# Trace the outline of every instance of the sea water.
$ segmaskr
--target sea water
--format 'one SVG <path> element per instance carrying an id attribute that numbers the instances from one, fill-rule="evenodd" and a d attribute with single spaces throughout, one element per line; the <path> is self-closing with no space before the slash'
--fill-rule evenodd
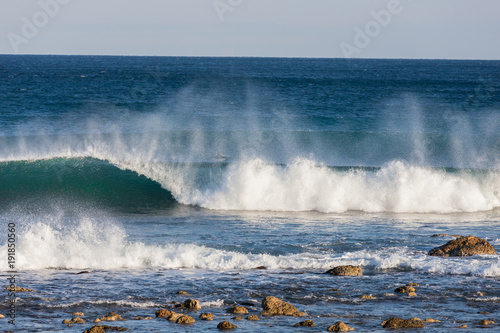
<path id="1" fill-rule="evenodd" d="M 500 250 L 500 61 L 485 61 L 128 57 L 48 56 L 0 56 L 0 220 L 5 231 L 0 241 L 3 287 L 8 286 L 8 225 L 16 225 L 15 275 L 17 285 L 37 291 L 16 293 L 15 326 L 1 318 L 0 325 L 4 330 L 81 332 L 92 326 L 95 319 L 113 310 L 129 321 L 111 323 L 135 331 L 216 331 L 218 321 L 232 320 L 241 332 L 302 330 L 291 326 L 302 319 L 291 317 L 264 318 L 260 321 L 234 321 L 225 309 L 241 303 L 258 315 L 261 301 L 267 294 L 279 297 L 309 314 L 317 326 L 306 331 L 321 331 L 340 320 L 360 331 L 385 331 L 379 323 L 393 316 L 439 319 L 441 323 L 427 324 L 426 331 L 445 332 L 465 323 L 470 331 L 481 331 L 480 319 L 500 320 L 500 259 L 486 255 L 463 258 L 428 257 L 427 251 L 454 238 L 435 234 L 479 236 Z M 214 313 L 216 320 L 182 327 L 164 320 L 132 320 L 137 316 L 150 316 L 173 301 L 181 302 L 190 297 L 200 300 L 204 311 Z M 362 277 L 335 277 L 322 273 L 337 265 L 361 265 Z M 394 294 L 394 289 L 411 282 L 418 283 L 417 298 Z M 86 324 L 69 327 L 61 323 L 75 312 L 84 312 Z M 7 314 L 10 302 L 5 290 L 0 305 L 0 313 Z M 376 300 L 362 299 L 361 295 L 374 295 Z M 192 296 L 177 295 L 180 289 Z"/>

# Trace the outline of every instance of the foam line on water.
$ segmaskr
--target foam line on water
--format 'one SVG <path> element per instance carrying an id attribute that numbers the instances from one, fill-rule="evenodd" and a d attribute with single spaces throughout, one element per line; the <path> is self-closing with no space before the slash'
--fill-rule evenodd
<path id="1" fill-rule="evenodd" d="M 431 257 L 420 251 L 405 247 L 396 247 L 374 250 L 360 250 L 346 253 L 330 254 L 305 253 L 282 255 L 244 253 L 233 251 L 228 251 L 192 244 L 182 244 L 152 245 L 130 241 L 122 227 L 118 226 L 111 221 L 98 218 L 83 217 L 76 223 L 62 223 L 56 220 L 32 222 L 19 234 L 16 265 L 18 270 L 63 269 L 97 269 L 112 270 L 125 268 L 130 269 L 160 268 L 169 269 L 207 269 L 219 271 L 230 270 L 248 270 L 260 266 L 265 266 L 269 269 L 282 269 L 309 270 L 313 272 L 322 272 L 337 265 L 360 265 L 366 268 L 377 270 L 396 269 L 410 269 L 428 273 L 491 276 L 500 276 L 500 259 L 496 256 L 480 256 L 469 258 L 447 258 Z M 4 271 L 8 270 L 7 264 L 3 263 L 0 267 Z M 0 251 L 6 251 L 6 245 L 1 245 Z"/>

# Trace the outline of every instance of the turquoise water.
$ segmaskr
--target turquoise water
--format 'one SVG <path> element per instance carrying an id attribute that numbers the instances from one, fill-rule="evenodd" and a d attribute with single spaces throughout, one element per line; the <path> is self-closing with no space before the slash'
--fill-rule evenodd
<path id="1" fill-rule="evenodd" d="M 171 301 L 183 301 L 176 291 L 185 290 L 201 301 L 204 309 L 217 315 L 215 322 L 200 322 L 183 330 L 216 330 L 217 322 L 232 318 L 224 311 L 232 304 L 245 304 L 258 314 L 260 301 L 269 294 L 285 299 L 311 315 L 320 332 L 340 319 L 361 331 L 383 331 L 379 323 L 392 316 L 440 319 L 442 323 L 428 324 L 426 330 L 443 333 L 465 322 L 471 331 L 480 330 L 479 319 L 497 319 L 500 302 L 500 262 L 496 255 L 454 259 L 426 256 L 427 251 L 452 239 L 448 236 L 430 237 L 435 234 L 470 234 L 488 239 L 498 251 L 500 243 L 499 96 L 500 63 L 495 61 L 466 61 L 120 57 L 0 56 L 0 126 L 0 219 L 5 226 L 16 223 L 18 284 L 38 292 L 17 294 L 17 331 L 84 331 L 94 319 L 114 310 L 128 319 L 151 314 Z M 239 331 L 283 331 L 300 320 L 296 318 L 269 318 L 258 322 L 238 321 Z M 129 320 L 118 324 L 136 331 L 179 331 L 179 326 L 160 320 L 144 321 Z M 334 266 L 346 264 L 362 265 L 364 277 L 336 278 L 321 273 Z M 383 295 L 408 282 L 419 282 L 416 298 Z M 76 311 L 84 311 L 87 324 L 68 327 L 60 323 Z M 0 313 L 7 311 L 7 294 L 0 304 Z M 9 276 L 6 260 L 0 266 L 3 276 Z M 362 294 L 373 294 L 378 300 L 361 300 Z M 0 246 L 6 254 L 7 239 L 1 239 Z M 11 327 L 2 319 L 2 329 Z"/>

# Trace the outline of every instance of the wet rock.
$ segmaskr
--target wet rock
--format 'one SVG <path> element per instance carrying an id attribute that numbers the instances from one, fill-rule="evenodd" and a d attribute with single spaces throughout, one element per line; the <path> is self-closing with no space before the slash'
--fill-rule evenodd
<path id="1" fill-rule="evenodd" d="M 388 297 L 397 296 L 395 294 L 389 293 L 385 293 L 384 296 Z"/>
<path id="2" fill-rule="evenodd" d="M 82 324 L 86 322 L 82 319 L 78 317 L 75 317 L 70 320 L 67 320 L 67 319 L 63 321 L 63 324 Z"/>
<path id="3" fill-rule="evenodd" d="M 427 323 L 439 323 L 442 321 L 434 319 L 430 318 L 427 318 L 422 322 Z"/>
<path id="4" fill-rule="evenodd" d="M 168 321 L 177 322 L 178 319 L 182 316 L 183 316 L 183 314 L 177 313 L 172 313 L 171 315 L 167 317 L 167 319 Z"/>
<path id="5" fill-rule="evenodd" d="M 252 269 L 256 270 L 267 270 L 267 267 L 263 266 L 259 266 Z"/>
<path id="6" fill-rule="evenodd" d="M 465 328 L 469 327 L 465 324 L 461 325 L 456 327 L 457 328 Z"/>
<path id="7" fill-rule="evenodd" d="M 227 310 L 228 313 L 237 314 L 248 314 L 248 310 L 244 307 L 240 306 L 233 306 Z"/>
<path id="8" fill-rule="evenodd" d="M 246 319 L 252 321 L 259 321 L 260 319 L 257 315 L 251 314 L 253 315 L 249 315 Z"/>
<path id="9" fill-rule="evenodd" d="M 103 321 L 111 321 L 122 320 L 122 317 L 119 315 L 113 312 L 111 312 L 107 314 L 106 315 L 101 317 L 100 320 Z"/>
<path id="10" fill-rule="evenodd" d="M 87 274 L 91 272 L 88 271 L 81 271 L 75 274 L 79 275 L 82 274 Z"/>
<path id="11" fill-rule="evenodd" d="M 220 330 L 229 330 L 237 328 L 237 326 L 227 321 L 222 321 L 224 322 L 220 322 L 217 327 Z"/>
<path id="12" fill-rule="evenodd" d="M 345 266 L 338 266 L 331 269 L 326 272 L 325 273 L 325 274 L 329 274 L 337 276 L 361 276 L 362 274 L 362 270 L 360 266 L 357 266 L 347 265 Z"/>
<path id="13" fill-rule="evenodd" d="M 138 316 L 134 318 L 136 319 L 134 320 L 151 320 L 154 318 L 149 316 L 147 317 Z"/>
<path id="14" fill-rule="evenodd" d="M 409 283 L 405 286 L 416 287 L 417 287 L 421 286 L 417 283 L 415 283 L 411 282 L 413 283 Z"/>
<path id="15" fill-rule="evenodd" d="M 215 316 L 211 313 L 202 313 L 199 317 L 200 319 L 208 321 L 212 321 L 213 320 Z"/>
<path id="16" fill-rule="evenodd" d="M 306 320 L 301 322 L 300 322 L 293 325 L 295 327 L 315 327 L 315 324 L 313 320 Z"/>
<path id="17" fill-rule="evenodd" d="M 417 295 L 417 293 L 415 292 L 409 292 L 407 295 L 407 296 L 412 297 L 416 297 Z"/>
<path id="18" fill-rule="evenodd" d="M 482 320 L 478 323 L 481 325 L 487 326 L 488 325 L 495 324 L 495 322 L 491 320 Z"/>
<path id="19" fill-rule="evenodd" d="M 425 327 L 425 325 L 423 321 L 418 318 L 411 318 L 406 320 L 394 317 L 384 321 L 381 325 L 385 328 L 421 328 Z"/>
<path id="20" fill-rule="evenodd" d="M 84 333 L 106 333 L 106 332 L 102 326 L 98 325 L 94 325 L 93 327 L 88 330 L 84 331 Z"/>
<path id="21" fill-rule="evenodd" d="M 282 301 L 274 296 L 268 296 L 263 299 L 262 304 L 263 312 L 262 310 L 262 315 L 272 315 L 270 316 L 277 315 L 292 316 L 299 312 L 297 308 L 289 303 Z"/>
<path id="22" fill-rule="evenodd" d="M 155 316 L 159 318 L 168 318 L 171 314 L 175 313 L 173 312 L 165 309 L 161 309 L 157 311 L 156 310 Z"/>
<path id="23" fill-rule="evenodd" d="M 292 315 L 294 317 L 303 317 L 308 316 L 308 314 L 304 312 L 297 312 Z"/>
<path id="24" fill-rule="evenodd" d="M 457 235 L 445 234 L 435 234 L 430 237 L 453 237 L 455 238 L 462 237 L 461 235 Z"/>
<path id="25" fill-rule="evenodd" d="M 415 293 L 416 291 L 414 287 L 408 286 L 402 286 L 404 287 L 399 287 L 394 290 L 397 293 L 407 294 L 412 292 Z"/>
<path id="26" fill-rule="evenodd" d="M 490 312 L 486 311 L 479 311 L 478 314 L 490 314 Z"/>
<path id="27" fill-rule="evenodd" d="M 181 315 L 176 321 L 176 323 L 181 324 L 190 324 L 195 323 L 195 319 L 193 317 L 186 315 Z"/>
<path id="28" fill-rule="evenodd" d="M 11 288 L 12 287 L 7 287 L 6 289 L 11 292 L 36 292 L 35 290 L 21 287 L 15 286 L 17 287 Z"/>
<path id="29" fill-rule="evenodd" d="M 181 307 L 185 309 L 192 310 L 199 310 L 201 309 L 201 305 L 199 301 L 194 299 L 187 299 L 182 303 Z"/>
<path id="30" fill-rule="evenodd" d="M 121 327 L 114 326 L 102 325 L 102 327 L 106 332 L 109 331 L 129 331 L 129 329 Z"/>
<path id="31" fill-rule="evenodd" d="M 82 312 L 75 312 L 71 314 L 74 316 L 80 317 L 85 315 L 84 314 L 83 312 Z"/>
<path id="32" fill-rule="evenodd" d="M 445 244 L 439 247 L 430 250 L 428 254 L 431 256 L 456 257 L 470 256 L 482 254 L 486 254 L 493 255 L 497 253 L 491 244 L 489 244 L 486 240 L 472 236 L 468 236 L 466 237 L 460 237 Z"/>
<path id="33" fill-rule="evenodd" d="M 190 294 L 185 291 L 181 290 L 177 292 L 178 295 L 182 295 L 189 296 L 189 295 Z"/>
<path id="34" fill-rule="evenodd" d="M 231 319 L 238 321 L 238 320 L 242 320 L 245 319 L 241 316 L 236 316 Z"/>
<path id="35" fill-rule="evenodd" d="M 98 323 L 102 321 L 98 318 L 94 320 L 94 323 Z"/>
<path id="36" fill-rule="evenodd" d="M 4 319 L 6 317 L 2 314 L 0 314 L 0 319 Z"/>
<path id="37" fill-rule="evenodd" d="M 375 299 L 377 298 L 371 295 L 365 295 L 367 294 L 363 295 L 362 294 L 361 299 L 373 300 L 377 300 Z"/>
<path id="38" fill-rule="evenodd" d="M 337 322 L 333 325 L 329 327 L 328 327 L 327 331 L 338 332 L 343 332 L 354 331 L 354 328 L 351 327 L 340 321 L 338 322 Z"/>

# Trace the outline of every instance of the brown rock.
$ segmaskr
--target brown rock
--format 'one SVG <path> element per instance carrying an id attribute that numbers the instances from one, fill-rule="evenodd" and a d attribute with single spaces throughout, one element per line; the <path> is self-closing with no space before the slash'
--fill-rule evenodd
<path id="1" fill-rule="evenodd" d="M 264 266 L 259 266 L 252 269 L 257 270 L 265 270 L 268 268 Z"/>
<path id="2" fill-rule="evenodd" d="M 136 319 L 134 320 L 151 320 L 154 318 L 149 316 L 147 317 L 138 316 L 134 318 Z"/>
<path id="3" fill-rule="evenodd" d="M 177 292 L 178 295 L 182 295 L 189 296 L 189 294 L 185 291 L 181 290 Z"/>
<path id="4" fill-rule="evenodd" d="M 407 296 L 412 297 L 416 297 L 417 295 L 417 293 L 415 292 L 409 292 L 407 295 Z"/>
<path id="5" fill-rule="evenodd" d="M 308 316 L 308 314 L 304 312 L 297 312 L 292 315 L 294 317 L 303 317 Z"/>
<path id="6" fill-rule="evenodd" d="M 237 326 L 227 321 L 223 321 L 218 324 L 217 328 L 221 330 L 229 330 L 237 328 Z"/>
<path id="7" fill-rule="evenodd" d="M 469 327 L 465 324 L 461 325 L 456 327 L 457 328 L 465 328 Z"/>
<path id="8" fill-rule="evenodd" d="M 64 319 L 63 324 L 82 324 L 86 322 L 82 319 L 78 317 L 75 317 L 70 320 L 65 320 Z"/>
<path id="9" fill-rule="evenodd" d="M 201 305 L 199 301 L 194 299 L 187 299 L 182 303 L 181 307 L 185 309 L 192 310 L 199 310 L 201 309 Z"/>
<path id="10" fill-rule="evenodd" d="M 176 323 L 181 324 L 190 324 L 195 323 L 195 319 L 193 317 L 186 315 L 181 315 L 176 321 Z"/>
<path id="11" fill-rule="evenodd" d="M 295 327 L 315 327 L 315 324 L 313 320 L 306 320 L 301 322 L 300 322 L 293 325 Z"/>
<path id="12" fill-rule="evenodd" d="M 111 321 L 122 320 L 122 317 L 119 315 L 113 312 L 111 312 L 107 314 L 106 315 L 101 317 L 100 320 L 103 321 Z"/>
<path id="13" fill-rule="evenodd" d="M 442 321 L 430 318 L 428 318 L 424 320 L 424 323 L 439 323 Z"/>
<path id="14" fill-rule="evenodd" d="M 21 287 L 16 286 L 15 288 L 7 287 L 6 289 L 11 292 L 35 292 L 35 290 Z"/>
<path id="15" fill-rule="evenodd" d="M 354 331 L 354 328 L 351 327 L 340 321 L 338 322 L 337 322 L 333 325 L 329 327 L 328 327 L 327 331 L 338 332 L 343 332 Z"/>
<path id="16" fill-rule="evenodd" d="M 274 296 L 268 296 L 263 299 L 262 304 L 263 312 L 262 310 L 262 315 L 277 315 L 292 316 L 299 312 L 297 308 L 289 303 L 282 301 Z"/>
<path id="17" fill-rule="evenodd" d="M 252 321 L 259 321 L 260 319 L 257 315 L 253 314 L 251 315 L 250 315 L 245 319 Z"/>
<path id="18" fill-rule="evenodd" d="M 417 318 L 411 318 L 406 320 L 394 317 L 383 322 L 382 325 L 385 328 L 421 328 L 425 327 L 425 325 L 422 320 L 421 320 Z"/>
<path id="19" fill-rule="evenodd" d="M 2 314 L 0 314 L 0 319 L 4 319 L 6 317 Z"/>
<path id="20" fill-rule="evenodd" d="M 439 247 L 430 250 L 428 254 L 432 256 L 455 257 L 470 256 L 482 254 L 488 254 L 492 255 L 497 253 L 491 244 L 489 244 L 486 240 L 471 236 L 465 237 L 460 237 L 445 244 Z"/>
<path id="21" fill-rule="evenodd" d="M 409 283 L 405 286 L 416 287 L 417 287 L 421 286 L 417 283 L 415 283 L 411 282 L 413 283 Z"/>
<path id="22" fill-rule="evenodd" d="M 401 293 L 406 294 L 413 292 L 414 294 L 416 291 L 414 287 L 408 286 L 402 286 L 404 287 L 399 287 L 395 289 L 396 294 L 397 293 Z"/>
<path id="23" fill-rule="evenodd" d="M 482 320 L 478 323 L 481 325 L 488 325 L 495 324 L 495 322 L 491 320 Z"/>
<path id="24" fill-rule="evenodd" d="M 106 332 L 103 327 L 98 325 L 94 325 L 93 327 L 88 330 L 84 331 L 84 333 L 106 333 Z"/>
<path id="25" fill-rule="evenodd" d="M 199 317 L 200 319 L 208 321 L 212 321 L 213 320 L 215 316 L 211 313 L 202 313 Z"/>
<path id="26" fill-rule="evenodd" d="M 102 328 L 106 331 L 129 331 L 129 329 L 121 327 L 113 326 L 103 325 Z"/>
<path id="27" fill-rule="evenodd" d="M 98 318 L 94 320 L 94 323 L 98 323 L 102 321 Z"/>
<path id="28" fill-rule="evenodd" d="M 183 316 L 183 314 L 177 313 L 173 313 L 166 319 L 170 320 L 168 321 L 177 322 L 178 319 Z"/>
<path id="29" fill-rule="evenodd" d="M 371 295 L 362 295 L 361 298 L 362 299 L 374 300 L 377 298 Z"/>
<path id="30" fill-rule="evenodd" d="M 161 309 L 155 312 L 156 316 L 156 317 L 161 318 L 168 318 L 171 314 L 175 313 L 173 312 L 165 309 Z"/>
<path id="31" fill-rule="evenodd" d="M 233 306 L 227 310 L 228 313 L 237 314 L 248 314 L 248 310 L 244 307 L 240 306 Z"/>
<path id="32" fill-rule="evenodd" d="M 362 274 L 362 270 L 360 266 L 357 266 L 348 265 L 344 266 L 338 266 L 331 269 L 324 273 L 339 276 L 361 276 Z"/>
<path id="33" fill-rule="evenodd" d="M 83 312 L 75 312 L 71 315 L 76 316 L 80 317 L 85 315 L 84 314 Z"/>

